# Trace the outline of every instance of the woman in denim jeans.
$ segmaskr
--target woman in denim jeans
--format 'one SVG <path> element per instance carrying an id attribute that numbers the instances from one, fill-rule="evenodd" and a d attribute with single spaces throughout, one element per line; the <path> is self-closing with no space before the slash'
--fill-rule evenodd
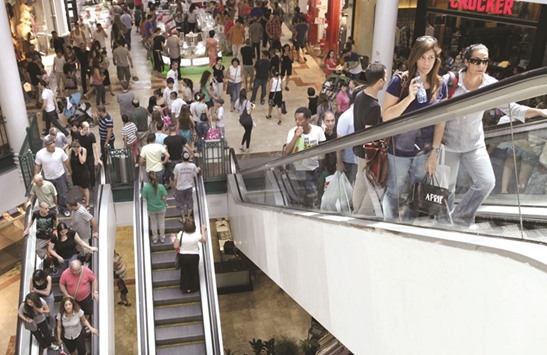
<path id="1" fill-rule="evenodd" d="M 440 142 L 441 138 L 445 146 L 445 163 L 451 167 L 451 178 L 449 188 L 451 192 L 448 202 L 451 209 L 454 203 L 454 193 L 460 164 L 464 166 L 471 178 L 471 185 L 451 214 L 455 224 L 467 226 L 473 224 L 476 212 L 495 186 L 495 177 L 491 162 L 486 148 L 482 121 L 484 112 L 480 111 L 457 119 L 446 122 L 446 128 L 442 131 L 436 132 L 434 142 Z M 465 68 L 458 73 L 458 81 L 453 96 L 454 97 L 473 91 L 497 81 L 486 73 L 489 61 L 489 50 L 484 44 L 473 44 L 465 49 L 463 55 Z M 537 116 L 547 117 L 547 109 L 537 109 L 513 103 L 499 108 L 512 118 L 523 121 L 527 118 Z M 435 149 L 440 145 L 434 144 Z"/>
<path id="2" fill-rule="evenodd" d="M 447 97 L 447 85 L 438 74 L 441 63 L 440 55 L 441 51 L 436 39 L 430 36 L 422 36 L 417 39 L 411 51 L 407 64 L 408 70 L 399 75 L 393 77 L 387 88 L 383 106 L 383 120 L 387 121 L 398 117 L 402 115 L 437 103 Z M 430 165 L 430 153 L 433 142 L 433 131 L 441 128 L 430 126 L 400 134 L 391 138 L 388 154 L 388 177 L 387 188 L 383 200 L 383 211 L 386 220 L 399 218 L 399 208 L 403 201 L 402 196 L 409 191 L 411 184 L 421 181 Z M 427 94 L 427 100 L 421 104 L 416 98 L 417 91 L 422 88 L 422 84 Z M 407 207 L 403 216 L 406 219 L 414 217 L 418 214 Z M 439 141 L 436 146 L 440 145 Z"/>

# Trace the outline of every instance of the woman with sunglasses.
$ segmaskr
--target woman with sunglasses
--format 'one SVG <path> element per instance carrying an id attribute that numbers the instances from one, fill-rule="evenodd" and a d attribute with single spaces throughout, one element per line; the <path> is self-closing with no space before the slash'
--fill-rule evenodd
<path id="1" fill-rule="evenodd" d="M 79 252 L 77 248 L 79 246 L 84 251 L 94 252 L 98 250 L 96 247 L 90 246 L 87 242 L 83 241 L 75 231 L 69 228 L 64 222 L 60 222 L 57 227 L 57 238 L 53 239 L 49 242 L 48 250 L 51 256 L 55 258 L 63 270 L 67 268 L 70 261 L 77 259 Z"/>
<path id="2" fill-rule="evenodd" d="M 472 224 L 477 210 L 493 189 L 495 184 L 495 176 L 485 144 L 482 120 L 484 112 L 480 111 L 454 120 L 448 121 L 444 130 L 436 133 L 433 149 L 435 158 L 439 149 L 441 138 L 445 146 L 445 163 L 451 167 L 451 178 L 449 188 L 451 192 L 448 202 L 451 210 L 453 222 L 459 225 L 468 226 Z M 466 48 L 463 54 L 464 68 L 458 74 L 457 85 L 454 89 L 452 97 L 456 97 L 496 82 L 497 80 L 486 73 L 488 68 L 489 60 L 489 50 L 484 44 L 473 44 Z M 537 109 L 513 103 L 499 108 L 513 118 L 523 121 L 527 118 L 537 116 L 547 117 L 547 109 Z M 459 204 L 452 210 L 454 199 L 454 193 L 460 164 L 464 166 L 470 177 L 472 182 L 470 187 L 462 198 Z M 435 160 L 428 167 L 429 171 L 435 171 Z"/>
<path id="3" fill-rule="evenodd" d="M 447 97 L 447 85 L 438 74 L 442 61 L 440 57 L 441 50 L 435 38 L 430 36 L 424 36 L 417 39 L 412 49 L 407 62 L 408 70 L 393 77 L 387 88 L 383 106 L 383 121 L 387 121 L 398 117 L 404 114 L 438 103 Z M 382 202 L 385 219 L 394 219 L 399 217 L 399 208 L 404 202 L 401 196 L 409 191 L 411 184 L 419 182 L 425 177 L 427 162 L 432 159 L 430 153 L 433 146 L 439 146 L 441 141 L 433 142 L 433 131 L 445 127 L 430 126 L 397 135 L 391 138 L 388 154 L 388 175 L 387 188 Z M 416 212 L 407 207 L 402 217 L 407 219 L 417 216 Z M 419 102 L 417 96 L 418 90 L 425 90 L 426 96 L 424 102 Z"/>

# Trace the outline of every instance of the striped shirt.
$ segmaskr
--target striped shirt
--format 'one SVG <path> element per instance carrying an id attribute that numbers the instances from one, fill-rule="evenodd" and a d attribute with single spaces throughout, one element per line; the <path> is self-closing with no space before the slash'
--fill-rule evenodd
<path id="1" fill-rule="evenodd" d="M 113 126 L 113 121 L 109 114 L 105 114 L 107 115 L 104 117 L 100 117 L 98 127 L 99 125 L 99 133 L 101 141 L 106 141 L 107 137 L 107 129 L 109 128 L 113 129 L 114 125 Z M 112 132 L 110 138 L 112 142 L 115 138 L 114 132 Z"/>
<path id="2" fill-rule="evenodd" d="M 134 143 L 137 139 L 137 135 L 136 134 L 138 130 L 136 125 L 132 122 L 125 123 L 121 130 L 121 134 L 127 139 L 127 144 L 130 145 Z"/>

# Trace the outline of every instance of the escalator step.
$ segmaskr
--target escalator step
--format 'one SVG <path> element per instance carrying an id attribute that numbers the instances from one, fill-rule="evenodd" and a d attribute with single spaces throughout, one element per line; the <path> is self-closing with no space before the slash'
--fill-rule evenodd
<path id="1" fill-rule="evenodd" d="M 200 301 L 200 293 L 198 292 L 187 294 L 181 292 L 178 286 L 160 288 L 156 288 L 153 290 L 154 298 L 154 305 L 169 305 L 185 303 Z"/>
<path id="2" fill-rule="evenodd" d="M 180 270 L 176 270 L 173 268 L 171 269 L 154 270 L 152 273 L 152 281 L 154 287 L 171 286 L 175 286 L 179 285 L 180 279 Z"/>
<path id="3" fill-rule="evenodd" d="M 177 233 L 182 230 L 182 224 L 177 218 L 175 219 L 166 219 L 165 222 L 165 233 Z"/>
<path id="4" fill-rule="evenodd" d="M 166 235 L 165 242 L 163 243 L 151 244 L 151 250 L 152 252 L 165 251 L 172 251 L 174 255 L 175 251 L 175 248 L 174 248 L 172 243 L 171 242 L 170 235 Z"/>
<path id="5" fill-rule="evenodd" d="M 196 322 L 194 323 L 185 324 L 181 324 L 174 326 L 156 327 L 155 331 L 156 341 L 156 345 L 164 345 L 198 341 L 204 340 L 204 330 L 202 322 Z"/>
<path id="6" fill-rule="evenodd" d="M 161 355 L 178 355 L 182 354 L 187 355 L 205 355 L 206 353 L 205 345 L 202 341 L 197 343 L 187 344 L 179 344 L 168 346 L 161 346 L 156 348 L 156 354 Z"/>
<path id="7" fill-rule="evenodd" d="M 175 252 L 176 251 L 171 249 L 170 251 L 158 252 L 154 252 L 151 254 L 152 268 L 153 269 L 170 268 L 174 268 L 175 264 L 175 256 L 176 256 Z"/>
<path id="8" fill-rule="evenodd" d="M 155 325 L 163 325 L 168 324 L 188 322 L 202 320 L 201 304 L 199 303 L 192 303 L 188 304 L 176 305 L 165 307 L 155 307 L 154 312 Z"/>
<path id="9" fill-rule="evenodd" d="M 168 206 L 168 207 L 166 210 L 166 218 L 179 218 L 181 215 L 180 211 L 174 206 Z"/>
<path id="10" fill-rule="evenodd" d="M 156 349 L 156 354 L 161 355 L 178 355 L 182 354 L 187 355 L 205 355 L 205 344 L 202 342 L 198 343 L 186 344 L 178 344 L 166 346 L 161 346 Z"/>

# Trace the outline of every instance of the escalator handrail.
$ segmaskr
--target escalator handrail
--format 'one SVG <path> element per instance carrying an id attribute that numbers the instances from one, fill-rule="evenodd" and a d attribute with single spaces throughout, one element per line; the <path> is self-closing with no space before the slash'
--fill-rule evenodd
<path id="1" fill-rule="evenodd" d="M 100 225 L 100 212 L 103 200 L 103 187 L 106 182 L 105 177 L 104 167 L 99 164 L 96 174 L 98 178 L 97 180 L 99 183 L 95 185 L 94 194 L 94 213 L 93 215 L 98 229 Z M 94 274 L 98 276 L 100 271 L 99 254 L 100 250 L 100 239 L 92 237 L 91 245 L 98 248 L 99 252 L 92 254 L 92 266 Z M 103 309 L 103 312 L 108 312 L 109 307 L 104 305 L 100 307 L 99 302 L 93 302 L 93 312 L 92 325 L 95 329 L 99 329 L 99 320 L 101 316 L 100 310 Z M 92 336 L 91 341 L 91 354 L 99 354 L 100 345 L 99 344 L 99 337 L 95 336 Z M 109 330 L 100 331 L 103 341 L 108 341 L 104 339 L 111 336 Z M 106 240 L 106 236 L 103 236 L 102 240 Z M 101 290 L 99 287 L 99 294 Z"/>
<path id="2" fill-rule="evenodd" d="M 134 239 L 135 247 L 134 251 L 135 261 L 135 279 L 137 307 L 137 326 L 138 354 L 156 355 L 155 336 L 153 294 L 152 273 L 148 227 L 148 220 L 146 210 L 146 203 L 141 197 L 141 190 L 143 183 L 138 173 L 139 177 L 135 180 L 134 197 L 134 206 L 135 210 L 134 217 Z"/>
<path id="3" fill-rule="evenodd" d="M 29 291 L 29 281 L 36 267 L 35 263 L 31 266 L 29 262 L 33 259 L 36 263 L 35 240 L 35 226 L 33 226 L 28 235 L 24 237 L 23 248 L 24 252 L 21 264 L 19 300 L 17 307 L 22 304 L 26 295 Z M 16 348 L 16 354 L 22 354 L 23 352 L 24 344 L 32 344 L 32 336 L 30 332 L 25 332 L 25 328 L 22 320 L 17 316 Z M 26 215 L 25 216 L 24 228 L 26 229 L 31 222 L 33 209 L 36 202 L 36 197 L 35 195 L 25 210 Z"/>
<path id="4" fill-rule="evenodd" d="M 239 173 L 244 174 L 260 172 L 280 166 L 297 162 L 307 158 L 317 157 L 327 153 L 384 138 L 436 124 L 495 107 L 502 107 L 511 102 L 515 102 L 533 97 L 542 96 L 546 94 L 545 82 L 547 82 L 547 66 L 516 75 L 443 102 L 401 116 L 397 118 L 362 131 L 351 134 L 338 139 L 323 143 L 315 147 L 282 157 L 260 165 L 243 170 Z"/>
<path id="5" fill-rule="evenodd" d="M 201 293 L 202 301 L 202 307 L 208 315 L 208 319 L 204 315 L 204 329 L 206 336 L 211 338 L 206 343 L 207 354 L 221 355 L 224 353 L 223 348 L 221 327 L 215 271 L 214 264 L 213 249 L 212 240 L 210 232 L 209 214 L 206 199 L 206 192 L 203 177 L 200 173 L 195 179 L 196 193 L 200 222 L 200 225 L 206 225 L 207 229 L 207 242 L 202 245 L 202 251 L 204 271 L 205 283 L 206 291 Z"/>

